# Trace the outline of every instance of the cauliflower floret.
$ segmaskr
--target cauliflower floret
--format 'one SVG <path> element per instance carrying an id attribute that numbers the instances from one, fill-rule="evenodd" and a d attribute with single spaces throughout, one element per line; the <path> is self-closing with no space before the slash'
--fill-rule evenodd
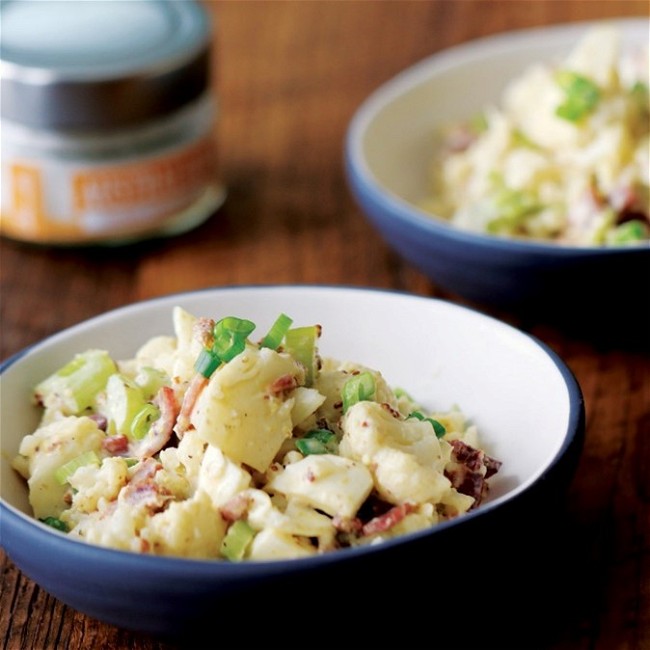
<path id="1" fill-rule="evenodd" d="M 314 426 L 315 420 L 315 413 L 322 405 L 325 401 L 326 397 L 316 389 L 300 386 L 291 392 L 291 396 L 294 400 L 294 404 L 291 415 L 294 427 L 300 426 L 301 429 L 306 430 Z"/>
<path id="2" fill-rule="evenodd" d="M 163 450 L 160 454 L 161 461 L 166 468 L 173 469 L 178 473 L 183 474 L 189 483 L 189 489 L 192 494 L 196 491 L 198 483 L 200 469 L 208 444 L 198 436 L 196 432 L 191 430 L 186 432 L 176 448 L 171 448 Z"/>
<path id="3" fill-rule="evenodd" d="M 73 509 L 62 513 L 62 520 L 72 526 L 69 535 L 80 538 L 92 544 L 124 550 L 138 552 L 142 552 L 142 544 L 138 535 L 139 531 L 146 521 L 147 513 L 145 509 L 133 507 L 128 503 L 117 500 L 104 508 L 79 518 Z"/>
<path id="4" fill-rule="evenodd" d="M 200 437 L 219 448 L 233 461 L 246 464 L 261 472 L 266 471 L 285 439 L 290 437 L 293 429 L 292 414 L 294 399 L 285 395 L 285 388 L 295 387 L 305 383 L 305 369 L 289 355 L 269 349 L 249 346 L 246 350 L 215 371 L 200 395 L 192 412 L 191 421 Z"/>
<path id="5" fill-rule="evenodd" d="M 177 349 L 174 361 L 172 376 L 176 377 L 182 382 L 189 382 L 195 373 L 194 365 L 203 347 L 201 341 L 194 335 L 194 328 L 197 318 L 182 308 L 177 306 L 173 311 L 173 320 L 177 341 Z"/>
<path id="6" fill-rule="evenodd" d="M 386 447 L 400 450 L 416 457 L 419 463 L 429 465 L 442 469 L 449 458 L 450 450 L 445 442 L 438 439 L 430 423 L 413 418 L 405 420 L 397 419 L 391 411 L 374 402 L 363 401 L 353 405 L 344 416 L 342 423 L 344 434 L 340 444 L 340 455 L 360 461 L 369 466 L 375 454 Z"/>
<path id="7" fill-rule="evenodd" d="M 68 480 L 69 484 L 75 491 L 72 502 L 72 508 L 81 512 L 89 513 L 100 508 L 100 501 L 107 503 L 117 498 L 120 490 L 128 482 L 128 467 L 125 459 L 118 457 L 109 457 L 104 459 L 100 466 L 90 464 L 79 467 Z"/>
<path id="8" fill-rule="evenodd" d="M 195 373 L 194 364 L 202 348 L 200 341 L 194 337 L 193 328 L 197 318 L 177 305 L 173 310 L 172 317 L 175 336 L 161 335 L 153 337 L 140 347 L 131 363 L 131 367 L 124 365 L 130 362 L 121 362 L 121 368 L 128 371 L 132 375 L 143 367 L 154 367 L 165 372 L 170 377 L 174 377 L 177 383 L 183 384 L 189 382 Z"/>
<path id="9" fill-rule="evenodd" d="M 249 489 L 240 493 L 240 498 L 246 501 L 246 519 L 252 528 L 258 531 L 266 529 L 276 529 L 294 535 L 311 538 L 318 538 L 320 547 L 331 543 L 335 533 L 331 518 L 318 512 L 299 499 L 290 498 L 285 504 L 278 504 L 264 491 L 257 489 Z"/>
<path id="10" fill-rule="evenodd" d="M 220 545 L 226 531 L 226 524 L 219 513 L 213 506 L 210 496 L 199 490 L 194 497 L 185 501 L 171 502 L 166 510 L 151 517 L 139 533 L 145 544 L 145 548 L 156 554 L 200 558 L 214 558 L 219 556 Z"/>
<path id="11" fill-rule="evenodd" d="M 100 456 L 102 442 L 106 434 L 98 428 L 95 421 L 86 417 L 69 416 L 54 421 L 38 429 L 32 434 L 24 436 L 19 449 L 19 456 L 13 462 L 13 466 L 28 480 L 29 498 L 35 517 L 40 519 L 49 516 L 58 517 L 62 511 L 68 507 L 64 499 L 68 486 L 59 484 L 54 475 L 56 470 L 69 461 L 88 451 L 94 451 Z"/>
<path id="12" fill-rule="evenodd" d="M 120 362 L 120 369 L 133 376 L 139 369 L 147 367 L 154 367 L 163 371 L 169 376 L 173 376 L 173 371 L 177 347 L 177 343 L 175 337 L 162 335 L 151 338 L 139 348 L 133 360 Z"/>
<path id="13" fill-rule="evenodd" d="M 208 494 L 215 508 L 219 508 L 235 495 L 249 487 L 251 480 L 251 475 L 225 456 L 220 449 L 208 444 L 200 467 L 198 479 L 198 489 Z"/>
<path id="14" fill-rule="evenodd" d="M 372 402 L 359 402 L 351 407 L 345 415 L 342 423 L 344 434 L 340 444 L 340 453 L 344 456 L 362 462 L 369 467 L 374 476 L 375 486 L 381 497 L 391 503 L 398 504 L 408 501 L 420 503 L 439 501 L 443 493 L 451 487 L 451 483 L 444 475 L 444 468 L 449 459 L 451 451 L 449 444 L 438 439 L 430 424 L 416 419 L 400 420 L 380 405 Z"/>
<path id="15" fill-rule="evenodd" d="M 399 401 L 381 373 L 374 369 L 368 368 L 362 365 L 349 362 L 340 362 L 333 360 L 328 360 L 319 373 L 313 385 L 326 399 L 317 411 L 317 417 L 325 419 L 335 427 L 341 415 L 341 395 L 343 386 L 355 373 L 368 372 L 372 375 L 375 385 L 375 393 L 371 399 L 377 402 L 387 403 L 393 408 L 398 409 Z"/>
<path id="16" fill-rule="evenodd" d="M 373 481 L 370 472 L 364 465 L 353 460 L 329 454 L 307 456 L 302 460 L 289 465 L 269 482 L 268 489 L 273 492 L 277 491 L 289 497 L 293 497 L 332 516 L 353 517 L 373 489 Z"/>
<path id="17" fill-rule="evenodd" d="M 432 466 L 422 464 L 414 454 L 410 454 L 397 449 L 387 447 L 378 450 L 373 456 L 371 461 L 374 472 L 377 493 L 386 501 L 395 505 L 407 502 L 423 503 L 428 502 L 437 503 L 444 493 L 451 488 L 451 483 L 440 470 Z"/>
<path id="18" fill-rule="evenodd" d="M 307 539 L 295 536 L 282 530 L 271 528 L 267 528 L 258 533 L 252 541 L 248 558 L 256 560 L 266 560 L 289 559 L 309 556 L 317 552 Z"/>

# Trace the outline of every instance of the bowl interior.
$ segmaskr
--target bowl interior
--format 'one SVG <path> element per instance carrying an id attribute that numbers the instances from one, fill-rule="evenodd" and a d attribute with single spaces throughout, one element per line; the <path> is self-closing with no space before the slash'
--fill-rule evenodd
<path id="1" fill-rule="evenodd" d="M 170 296 L 128 306 L 67 329 L 7 361 L 3 366 L 0 417 L 2 437 L 1 472 L 1 497 L 8 506 L 31 517 L 24 481 L 9 467 L 23 436 L 36 428 L 39 412 L 29 404 L 30 392 L 36 382 L 68 361 L 74 354 L 90 347 L 104 348 L 117 358 L 128 359 L 151 336 L 172 333 L 171 310 L 177 304 L 198 316 L 218 317 L 232 315 L 253 319 L 261 338 L 281 311 L 293 317 L 296 325 L 321 324 L 323 329 L 320 345 L 321 355 L 359 362 L 380 370 L 391 385 L 402 387 L 429 409 L 448 409 L 457 404 L 478 426 L 485 449 L 503 462 L 502 470 L 493 480 L 490 500 L 482 507 L 489 507 L 522 491 L 548 469 L 572 436 L 580 400 L 579 390 L 563 363 L 540 343 L 514 328 L 472 310 L 439 300 L 370 289 L 298 286 L 292 287 L 258 287 L 214 289 Z"/>
<path id="2" fill-rule="evenodd" d="M 488 37 L 449 49 L 426 59 L 406 70 L 376 90 L 359 109 L 350 127 L 349 152 L 360 173 L 367 175 L 369 180 L 399 199 L 416 204 L 428 195 L 429 172 L 435 145 L 435 134 L 441 125 L 470 118 L 478 113 L 487 105 L 498 103 L 506 84 L 532 64 L 560 60 L 567 54 L 581 36 L 593 23 L 576 23 L 538 29 L 530 29 Z M 648 19 L 623 19 L 614 21 L 623 31 L 622 44 L 648 43 Z M 421 211 L 414 205 L 416 213 Z"/>

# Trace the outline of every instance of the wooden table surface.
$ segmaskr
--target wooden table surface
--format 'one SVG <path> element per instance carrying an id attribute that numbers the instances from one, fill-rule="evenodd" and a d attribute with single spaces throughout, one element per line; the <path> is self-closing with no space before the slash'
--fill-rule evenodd
<path id="1" fill-rule="evenodd" d="M 464 302 L 442 290 L 388 250 L 357 209 L 346 186 L 342 164 L 342 147 L 346 126 L 358 104 L 377 86 L 422 57 L 469 39 L 517 28 L 624 15 L 649 15 L 647 2 L 595 0 L 455 0 L 360 2 L 362 1 L 207 2 L 216 22 L 216 58 L 213 77 L 223 110 L 217 128 L 223 177 L 228 189 L 227 202 L 217 214 L 197 230 L 169 240 L 151 241 L 125 249 L 50 249 L 1 241 L 2 360 L 45 336 L 96 314 L 138 300 L 202 287 L 260 283 L 322 283 L 380 287 Z M 648 650 L 650 646 L 650 371 L 647 348 L 591 337 L 589 331 L 571 332 L 515 314 L 480 308 L 534 334 L 557 351 L 573 371 L 584 393 L 587 418 L 586 442 L 576 474 L 568 490 L 562 542 L 553 559 L 562 570 L 556 593 L 540 596 L 540 627 L 531 630 L 529 645 L 555 649 L 614 650 Z M 87 650 L 94 648 L 127 648 L 138 650 L 167 647 L 161 641 L 103 624 L 60 603 L 28 579 L 1 554 L 0 643 L 3 648 Z M 473 633 L 467 647 L 500 647 L 499 635 Z M 507 613 L 494 608 L 493 621 L 497 631 Z M 290 647 L 288 639 L 263 643 L 258 647 Z M 499 597 L 485 595 L 482 608 Z M 557 594 L 568 592 L 572 596 L 558 601 Z M 310 648 L 309 640 L 295 647 Z M 433 640 L 419 647 L 436 647 Z M 331 644 L 346 649 L 344 641 Z"/>

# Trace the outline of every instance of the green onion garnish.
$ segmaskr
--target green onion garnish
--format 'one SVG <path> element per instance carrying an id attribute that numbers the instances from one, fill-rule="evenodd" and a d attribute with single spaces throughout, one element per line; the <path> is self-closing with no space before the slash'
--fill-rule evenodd
<path id="1" fill-rule="evenodd" d="M 131 423 L 131 434 L 134 439 L 139 440 L 145 436 L 149 430 L 153 422 L 159 418 L 161 414 L 159 409 L 153 403 L 148 403 L 143 406 L 141 410 L 137 412 Z"/>
<path id="2" fill-rule="evenodd" d="M 209 378 L 222 362 L 219 356 L 212 351 L 205 348 L 203 348 L 200 353 L 194 365 L 195 370 L 207 378 Z"/>
<path id="3" fill-rule="evenodd" d="M 437 437 L 440 438 L 444 436 L 446 432 L 446 428 L 438 421 L 432 418 L 424 416 L 420 411 L 414 411 L 408 415 L 407 419 L 415 418 L 421 421 L 428 422 L 431 424 Z"/>
<path id="4" fill-rule="evenodd" d="M 38 519 L 43 523 L 60 531 L 66 533 L 69 531 L 68 525 L 64 522 L 56 517 L 49 516 L 44 518 Z"/>
<path id="5" fill-rule="evenodd" d="M 375 390 L 375 381 L 373 376 L 369 371 L 365 371 L 353 376 L 345 382 L 342 388 L 343 414 L 351 407 L 358 402 L 368 400 L 373 397 Z"/>
<path id="6" fill-rule="evenodd" d="M 296 448 L 304 455 L 334 453 L 337 451 L 336 438 L 335 434 L 331 431 L 327 429 L 314 429 L 307 432 L 304 437 L 296 441 Z"/>
<path id="7" fill-rule="evenodd" d="M 214 327 L 214 342 L 212 348 L 212 352 L 216 354 L 223 362 L 227 362 L 231 360 L 240 353 L 244 351 L 247 337 L 251 334 L 256 327 L 254 323 L 249 320 L 232 317 L 225 317 L 217 322 Z"/>
<path id="8" fill-rule="evenodd" d="M 282 342 L 293 321 L 290 317 L 283 313 L 281 313 L 276 320 L 260 344 L 260 347 L 266 347 L 274 350 L 278 348 Z"/>
<path id="9" fill-rule="evenodd" d="M 254 536 L 254 529 L 244 520 L 236 520 L 229 528 L 222 541 L 220 549 L 221 554 L 226 558 L 232 561 L 237 561 L 243 559 L 244 555 Z"/>
<path id="10" fill-rule="evenodd" d="M 591 112 L 592 112 L 599 102 L 601 95 L 599 88 L 593 81 L 579 74 L 566 70 L 556 73 L 556 81 L 565 93 L 565 101 L 556 108 L 556 115 L 566 120 L 573 122 L 577 122 Z"/>
<path id="11" fill-rule="evenodd" d="M 100 464 L 99 458 L 95 452 L 91 450 L 83 453 L 60 466 L 54 473 L 54 477 L 60 485 L 65 485 L 78 468 L 91 464 L 96 465 Z"/>
<path id="12" fill-rule="evenodd" d="M 214 340 L 211 348 L 204 348 L 195 361 L 194 369 L 208 379 L 222 362 L 226 363 L 245 350 L 247 337 L 252 333 L 256 326 L 252 321 L 235 317 L 225 317 L 215 324 L 213 330 Z"/>

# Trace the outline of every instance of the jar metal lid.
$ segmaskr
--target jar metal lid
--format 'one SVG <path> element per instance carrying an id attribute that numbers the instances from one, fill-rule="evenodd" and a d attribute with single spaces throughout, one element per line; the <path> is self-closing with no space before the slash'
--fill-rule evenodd
<path id="1" fill-rule="evenodd" d="M 1 117 L 30 127 L 49 129 L 82 129 L 115 128 L 134 125 L 167 115 L 198 98 L 210 87 L 210 25 L 207 13 L 198 0 L 3 0 L 0 4 L 2 31 L 0 38 Z"/>

